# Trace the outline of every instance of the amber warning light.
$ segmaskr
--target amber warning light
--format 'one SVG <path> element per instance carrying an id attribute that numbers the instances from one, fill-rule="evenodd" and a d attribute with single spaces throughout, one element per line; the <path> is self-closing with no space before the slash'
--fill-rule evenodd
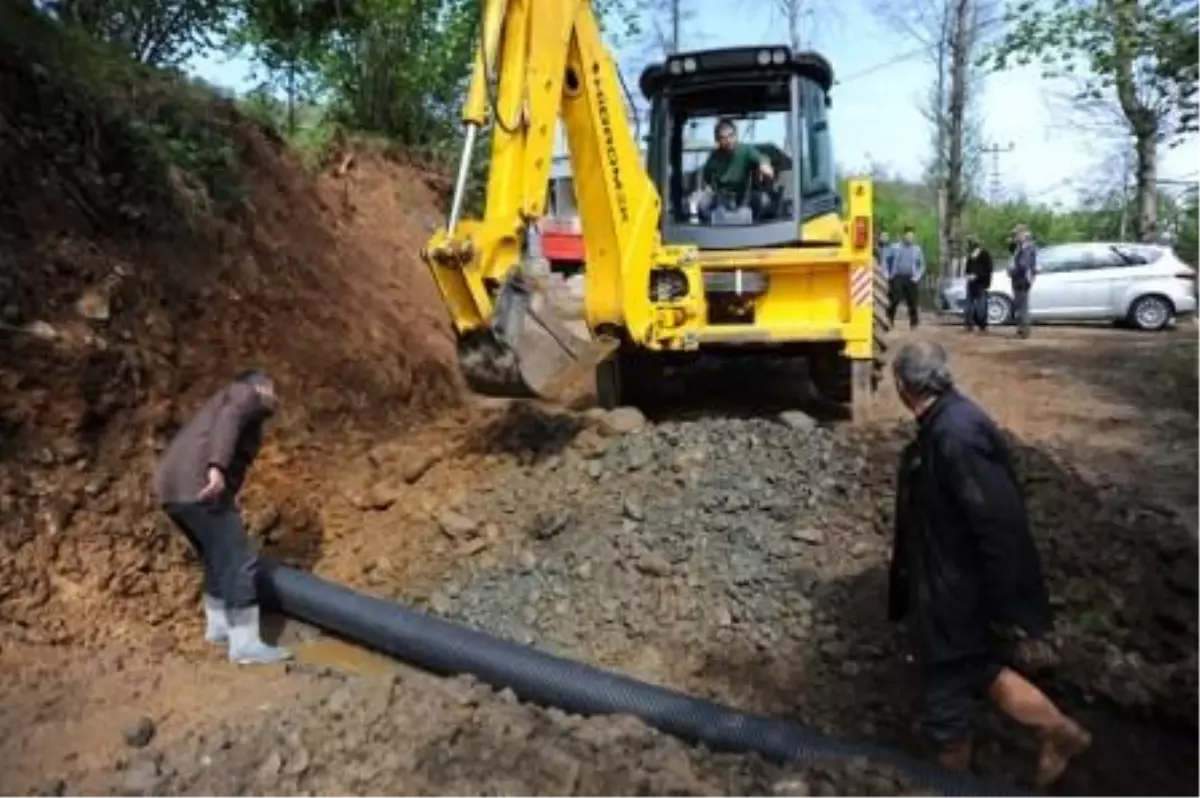
<path id="1" fill-rule="evenodd" d="M 853 224 L 853 247 L 857 249 L 865 248 L 868 244 L 869 238 L 869 226 L 867 217 L 855 217 Z"/>

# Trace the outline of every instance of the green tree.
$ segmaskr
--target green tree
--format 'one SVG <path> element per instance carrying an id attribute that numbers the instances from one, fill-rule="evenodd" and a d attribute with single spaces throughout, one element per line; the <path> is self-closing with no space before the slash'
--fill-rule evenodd
<path id="1" fill-rule="evenodd" d="M 94 38 L 118 46 L 139 62 L 154 66 L 178 66 L 199 52 L 215 47 L 223 37 L 229 17 L 234 8 L 233 0 L 44 0 L 36 4 L 40 9 L 63 22 L 76 26 Z"/>
<path id="2" fill-rule="evenodd" d="M 1010 9 L 1010 28 L 986 58 L 997 69 L 1039 62 L 1048 77 L 1074 75 L 1080 78 L 1079 100 L 1110 100 L 1118 106 L 1136 153 L 1137 233 L 1143 241 L 1157 237 L 1157 157 L 1162 143 L 1178 143 L 1183 136 L 1197 131 L 1197 33 L 1200 22 L 1200 4 L 1195 0 L 1022 0 Z"/>
<path id="3" fill-rule="evenodd" d="M 1194 0 L 1183 7 L 1166 31 L 1166 47 L 1158 66 L 1164 78 L 1174 80 L 1180 87 L 1180 130 L 1189 133 L 1200 132 L 1200 0 Z"/>
<path id="4" fill-rule="evenodd" d="M 1196 267 L 1200 258 L 1200 207 L 1200 195 L 1193 184 L 1184 194 L 1180 202 L 1180 211 L 1179 226 L 1175 242 L 1175 251 L 1189 264 Z"/>

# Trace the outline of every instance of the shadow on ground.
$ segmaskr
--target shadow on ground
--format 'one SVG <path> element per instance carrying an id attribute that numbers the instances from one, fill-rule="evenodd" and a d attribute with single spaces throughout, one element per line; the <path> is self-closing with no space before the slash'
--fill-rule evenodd
<path id="1" fill-rule="evenodd" d="M 584 420 L 568 413 L 544 408 L 531 403 L 522 401 L 511 404 L 496 418 L 491 421 L 467 444 L 465 452 L 476 454 L 504 454 L 516 456 L 522 465 L 532 465 L 552 456 L 558 455 L 568 448 L 585 426 Z"/>
<path id="2" fill-rule="evenodd" d="M 843 421 L 849 418 L 848 408 L 822 400 L 813 389 L 807 376 L 807 360 L 802 357 L 776 357 L 747 356 L 702 358 L 686 365 L 667 366 L 653 396 L 641 403 L 641 408 L 654 422 L 693 420 L 708 418 L 770 418 L 788 410 L 800 410 L 821 422 Z"/>

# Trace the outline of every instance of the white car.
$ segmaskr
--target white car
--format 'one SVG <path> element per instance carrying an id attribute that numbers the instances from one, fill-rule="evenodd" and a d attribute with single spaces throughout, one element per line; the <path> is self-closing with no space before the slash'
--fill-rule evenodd
<path id="1" fill-rule="evenodd" d="M 1033 321 L 1107 321 L 1128 323 L 1143 330 L 1161 330 L 1178 317 L 1195 314 L 1197 309 L 1197 272 L 1180 260 L 1170 247 L 1156 244 L 1087 242 L 1047 246 L 1038 250 L 1036 276 L 1030 295 L 1030 314 Z M 1013 322 L 1013 289 L 1007 272 L 1012 260 L 996 259 L 994 275 L 988 293 L 988 325 L 1001 325 Z M 943 312 L 962 315 L 966 302 L 966 278 L 954 278 L 942 282 L 939 293 Z"/>

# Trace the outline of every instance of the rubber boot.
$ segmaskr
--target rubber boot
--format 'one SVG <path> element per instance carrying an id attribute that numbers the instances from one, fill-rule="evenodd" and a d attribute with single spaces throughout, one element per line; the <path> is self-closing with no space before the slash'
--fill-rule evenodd
<path id="1" fill-rule="evenodd" d="M 205 638 L 207 642 L 217 644 L 228 642 L 229 628 L 224 601 L 206 593 L 203 598 L 203 603 L 206 622 Z"/>
<path id="2" fill-rule="evenodd" d="M 239 664 L 268 664 L 277 663 L 291 658 L 292 654 L 288 649 L 269 645 L 262 641 L 259 628 L 260 612 L 258 605 L 226 610 L 229 621 L 229 647 L 228 656 L 230 661 Z"/>

